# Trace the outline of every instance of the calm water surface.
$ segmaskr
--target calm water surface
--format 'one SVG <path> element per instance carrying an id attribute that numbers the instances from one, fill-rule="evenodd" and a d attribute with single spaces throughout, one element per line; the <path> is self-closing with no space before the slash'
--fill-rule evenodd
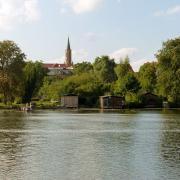
<path id="1" fill-rule="evenodd" d="M 176 110 L 168 111 L 162 111 L 140 111 L 118 112 L 102 112 L 94 111 L 90 112 L 84 111 L 78 112 L 74 111 L 70 112 L 52 111 L 39 111 L 31 113 L 15 112 L 0 111 L 0 180 L 14 180 L 19 179 L 26 180 L 62 180 L 118 180 L 122 179 L 129 180 L 141 180 L 180 179 L 180 111 Z"/>

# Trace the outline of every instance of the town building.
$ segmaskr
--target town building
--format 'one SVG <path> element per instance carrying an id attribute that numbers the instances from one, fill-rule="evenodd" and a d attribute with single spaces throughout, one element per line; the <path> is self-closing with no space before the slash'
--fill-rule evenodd
<path id="1" fill-rule="evenodd" d="M 68 37 L 68 39 L 67 48 L 65 52 L 65 60 L 64 64 L 54 63 L 47 64 L 43 64 L 43 67 L 47 69 L 48 69 L 48 75 L 51 76 L 57 76 L 61 78 L 63 78 L 67 76 L 72 74 L 73 67 L 72 56 L 72 52 L 70 44 L 70 41 Z"/>

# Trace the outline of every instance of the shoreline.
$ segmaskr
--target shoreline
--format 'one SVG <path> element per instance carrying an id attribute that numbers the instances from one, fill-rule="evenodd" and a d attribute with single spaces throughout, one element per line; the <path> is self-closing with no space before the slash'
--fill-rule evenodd
<path id="1" fill-rule="evenodd" d="M 132 108 L 116 109 L 109 109 L 93 108 L 67 108 L 51 107 L 47 107 L 39 108 L 41 107 L 37 107 L 35 108 L 31 111 L 29 112 L 38 111 L 44 110 L 57 111 L 97 111 L 106 112 L 110 111 L 108 112 L 123 111 L 142 110 L 148 110 L 146 111 L 150 110 L 148 111 L 155 110 L 176 110 L 180 111 L 180 108 Z M 19 108 L 12 107 L 0 107 L 0 111 L 4 111 L 2 110 L 9 111 L 14 111 L 25 112 L 27 111 L 22 111 L 19 106 Z"/>

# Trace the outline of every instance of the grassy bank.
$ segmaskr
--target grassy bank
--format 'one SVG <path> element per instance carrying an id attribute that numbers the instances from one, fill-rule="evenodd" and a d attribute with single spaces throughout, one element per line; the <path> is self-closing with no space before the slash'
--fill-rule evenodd
<path id="1" fill-rule="evenodd" d="M 35 105 L 34 108 L 35 109 L 53 109 L 60 108 L 60 103 L 54 102 L 38 101 L 33 103 Z M 16 110 L 20 110 L 21 108 L 27 106 L 24 104 L 15 104 L 11 103 L 10 105 L 10 103 L 4 104 L 5 103 L 0 103 L 0 109 L 9 109 L 7 110 L 11 109 Z"/>

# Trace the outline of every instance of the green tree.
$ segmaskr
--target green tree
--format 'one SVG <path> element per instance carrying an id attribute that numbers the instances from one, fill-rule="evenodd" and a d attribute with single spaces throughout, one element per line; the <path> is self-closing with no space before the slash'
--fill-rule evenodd
<path id="1" fill-rule="evenodd" d="M 159 94 L 165 97 L 167 97 L 168 100 L 175 103 L 178 103 L 180 99 L 180 38 L 176 38 L 176 39 L 169 40 L 163 43 L 163 46 L 161 50 L 159 50 L 156 56 L 158 60 L 158 68 L 157 73 L 158 71 L 157 78 L 157 82 L 158 86 Z"/>
<path id="2" fill-rule="evenodd" d="M 92 106 L 96 104 L 99 97 L 101 95 L 106 91 L 106 88 L 103 83 L 98 80 L 92 73 L 81 73 L 81 74 L 70 76 L 62 80 L 57 79 L 52 81 L 48 79 L 45 78 L 44 81 L 43 85 L 40 90 L 40 95 L 45 98 L 57 100 L 62 96 L 68 94 L 74 94 L 78 95 L 80 99 L 80 103 L 86 105 Z"/>
<path id="3" fill-rule="evenodd" d="M 138 80 L 134 74 L 135 73 L 130 72 L 128 73 L 124 76 L 118 79 L 115 84 L 114 87 L 114 94 L 118 95 L 122 95 L 124 96 L 128 93 L 137 93 L 140 88 L 140 85 Z"/>
<path id="4" fill-rule="evenodd" d="M 74 74 L 79 74 L 88 72 L 93 70 L 93 67 L 91 63 L 89 62 L 81 62 L 83 63 L 78 63 L 74 65 L 74 71 L 73 69 Z"/>
<path id="5" fill-rule="evenodd" d="M 133 70 L 129 62 L 130 61 L 128 55 L 125 59 L 121 59 L 119 64 L 117 66 L 116 64 L 115 71 L 116 74 L 118 79 L 123 78 L 121 77 L 127 76 L 125 75 L 129 72 L 133 72 Z"/>
<path id="6" fill-rule="evenodd" d="M 59 100 L 60 96 L 60 92 L 63 90 L 61 90 L 63 86 L 62 87 L 62 83 L 63 81 L 59 79 L 60 78 L 46 76 L 43 81 L 43 84 L 40 89 L 38 95 L 39 93 L 39 95 L 42 99 L 49 100 Z"/>
<path id="7" fill-rule="evenodd" d="M 157 63 L 155 62 L 149 63 L 151 62 L 148 62 L 146 63 L 140 67 L 140 69 L 138 73 L 138 77 L 142 90 L 146 92 L 151 92 L 151 93 L 155 92 L 157 83 Z"/>
<path id="8" fill-rule="evenodd" d="M 98 95 L 102 92 L 103 86 L 103 85 L 93 74 L 89 73 L 83 73 L 79 75 L 75 75 L 67 78 L 60 82 L 61 84 L 61 90 L 60 95 L 69 94 L 76 94 L 80 96 L 89 96 Z"/>
<path id="9" fill-rule="evenodd" d="M 114 71 L 115 65 L 114 59 L 111 59 L 107 56 L 101 56 L 103 57 L 98 57 L 96 58 L 94 63 L 93 66 L 95 74 L 99 80 L 103 82 L 104 83 L 110 83 L 114 81 L 115 79 L 116 81 L 116 75 Z"/>
<path id="10" fill-rule="evenodd" d="M 21 96 L 20 95 L 22 92 L 22 85 L 23 71 L 25 55 L 17 45 L 15 42 L 7 40 L 5 41 L 0 41 L 0 86 L 0 92 L 3 93 L 4 97 L 4 102 L 11 101 L 17 96 Z"/>
<path id="11" fill-rule="evenodd" d="M 138 81 L 129 62 L 129 58 L 127 57 L 123 60 L 121 60 L 119 64 L 115 67 L 115 71 L 118 78 L 118 80 L 114 83 L 113 88 L 113 93 L 117 95 L 121 95 L 125 96 L 128 93 L 135 93 L 139 90 L 140 86 Z"/>
<path id="12" fill-rule="evenodd" d="M 24 103 L 29 102 L 30 102 L 32 97 L 36 95 L 37 95 L 38 92 L 43 83 L 43 80 L 47 73 L 46 69 L 43 68 L 43 64 L 42 63 L 38 61 L 34 62 L 30 61 L 31 62 L 27 62 L 25 67 L 24 68 L 24 90 L 23 101 Z"/>

